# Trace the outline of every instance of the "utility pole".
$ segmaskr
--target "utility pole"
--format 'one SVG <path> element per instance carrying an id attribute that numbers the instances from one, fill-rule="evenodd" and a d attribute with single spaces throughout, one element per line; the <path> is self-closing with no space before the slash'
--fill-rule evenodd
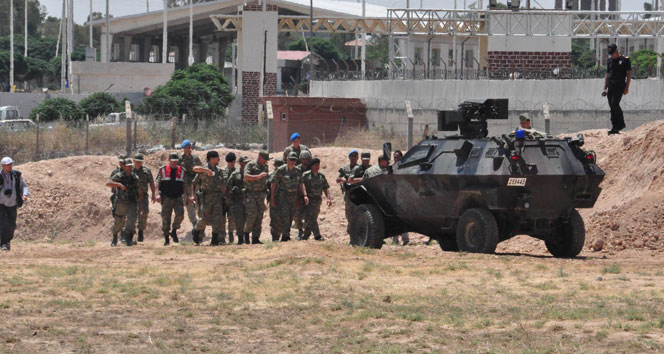
<path id="1" fill-rule="evenodd" d="M 60 92 L 63 93 L 66 87 L 66 60 L 67 54 L 66 47 L 68 27 L 67 24 L 67 9 L 66 5 L 68 0 L 63 0 L 63 9 L 61 21 L 62 26 L 61 41 L 61 83 Z"/>
<path id="2" fill-rule="evenodd" d="M 112 47 L 110 41 L 110 23 L 109 4 L 109 0 L 106 0 L 106 32 L 105 36 L 106 40 L 106 62 L 110 62 L 112 57 L 111 54 L 111 49 Z"/>
<path id="3" fill-rule="evenodd" d="M 92 24 L 93 6 L 92 0 L 90 0 L 89 20 L 89 47 L 92 48 L 93 48 L 93 28 Z"/>
<path id="4" fill-rule="evenodd" d="M 314 78 L 314 65 L 313 63 L 314 59 L 313 36 L 313 0 L 310 0 L 310 42 L 309 46 L 310 56 L 309 79 L 309 92 L 311 92 L 311 88 L 312 82 Z"/>
<path id="5" fill-rule="evenodd" d="M 15 92 L 14 87 L 14 22 L 13 24 L 14 17 L 14 13 L 13 0 L 10 0 L 10 92 Z"/>
<path id="6" fill-rule="evenodd" d="M 71 57 L 73 50 L 73 25 L 74 19 L 73 21 L 74 11 L 73 6 L 74 0 L 69 0 L 69 9 L 68 13 L 69 17 L 68 20 L 69 25 L 68 48 L 68 79 L 70 91 L 73 95 L 72 74 L 72 62 Z"/>
<path id="7" fill-rule="evenodd" d="M 188 65 L 190 66 L 194 64 L 193 45 L 193 0 L 189 0 L 189 46 Z"/>
<path id="8" fill-rule="evenodd" d="M 363 30 L 362 37 L 361 63 L 362 79 L 364 80 L 366 77 L 366 44 L 367 38 L 366 31 Z M 366 21 L 366 0 L 362 0 L 362 21 Z"/>
<path id="9" fill-rule="evenodd" d="M 168 60 L 168 44 L 167 19 L 167 15 L 168 9 L 167 0 L 164 0 L 163 2 L 164 8 L 163 12 L 163 16 L 162 49 L 162 64 L 166 64 Z"/>
<path id="10" fill-rule="evenodd" d="M 24 15 L 25 19 L 24 44 L 24 57 L 28 57 L 28 0 L 25 0 Z"/>

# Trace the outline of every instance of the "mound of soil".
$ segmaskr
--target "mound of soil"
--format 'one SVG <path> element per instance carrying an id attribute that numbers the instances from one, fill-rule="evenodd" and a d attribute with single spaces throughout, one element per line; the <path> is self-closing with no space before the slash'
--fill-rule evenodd
<path id="1" fill-rule="evenodd" d="M 611 251 L 638 248 L 664 250 L 664 128 L 664 121 L 656 121 L 620 135 L 608 136 L 606 130 L 582 131 L 586 139 L 585 149 L 597 151 L 598 164 L 606 173 L 602 192 L 595 208 L 581 211 L 587 230 L 587 247 Z M 17 237 L 26 240 L 54 240 L 77 241 L 109 239 L 112 220 L 110 212 L 110 189 L 104 186 L 118 159 L 112 156 L 79 156 L 19 165 L 31 189 L 32 198 L 20 212 Z M 328 147 L 312 149 L 313 155 L 320 158 L 322 171 L 327 177 L 334 202 L 333 207 L 322 206 L 320 221 L 321 231 L 326 238 L 346 243 L 348 238 L 345 232 L 346 225 L 341 190 L 334 183 L 339 167 L 346 163 L 348 148 Z M 544 249 L 541 241 L 519 237 L 500 244 L 498 251 L 540 251 Z M 160 238 L 160 204 L 151 204 L 147 234 L 148 238 Z M 146 156 L 146 164 L 155 174 L 159 167 L 166 162 L 169 150 Z M 239 156 L 246 155 L 254 159 L 258 152 L 219 149 L 221 156 L 233 151 Z M 265 217 L 263 225 L 263 238 L 269 238 L 269 218 Z M 189 232 L 192 226 L 186 216 L 182 230 Z M 205 152 L 194 152 L 204 160 Z M 373 156 L 378 156 L 378 150 L 373 150 Z M 274 158 L 282 153 L 273 153 Z"/>

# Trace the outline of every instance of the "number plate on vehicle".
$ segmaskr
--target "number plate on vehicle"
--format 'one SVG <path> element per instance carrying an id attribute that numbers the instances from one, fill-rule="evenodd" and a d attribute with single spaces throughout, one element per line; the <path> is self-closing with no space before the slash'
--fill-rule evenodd
<path id="1" fill-rule="evenodd" d="M 509 178 L 507 185 L 508 186 L 515 186 L 522 187 L 526 185 L 527 178 Z"/>

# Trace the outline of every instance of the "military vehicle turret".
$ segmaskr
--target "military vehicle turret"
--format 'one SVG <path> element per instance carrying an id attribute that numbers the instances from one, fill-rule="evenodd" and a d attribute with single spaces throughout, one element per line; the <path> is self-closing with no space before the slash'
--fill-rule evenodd
<path id="1" fill-rule="evenodd" d="M 517 235 L 528 235 L 545 241 L 547 249 L 554 257 L 575 257 L 582 251 L 585 239 L 585 226 L 577 208 L 592 208 L 601 192 L 600 184 L 605 174 L 596 164 L 596 153 L 583 150 L 584 140 L 581 134 L 574 138 L 553 138 L 545 134 L 527 130 L 517 130 L 511 134 L 488 138 L 487 119 L 507 119 L 507 100 L 489 99 L 462 102 L 457 111 L 438 112 L 438 131 L 457 131 L 457 134 L 440 138 L 432 136 L 412 147 L 399 162 L 392 166 L 383 174 L 346 187 L 352 201 L 357 207 L 350 221 L 350 241 L 352 245 L 380 248 L 385 238 L 407 232 L 415 232 L 436 238 L 444 251 L 458 251 L 482 253 L 493 253 L 498 243 Z M 390 156 L 391 145 L 386 142 L 383 154 Z"/>

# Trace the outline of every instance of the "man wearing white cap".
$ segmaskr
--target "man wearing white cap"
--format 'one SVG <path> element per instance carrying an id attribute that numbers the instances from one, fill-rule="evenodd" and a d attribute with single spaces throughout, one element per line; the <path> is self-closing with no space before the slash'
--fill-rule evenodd
<path id="1" fill-rule="evenodd" d="M 4 157 L 0 162 L 2 169 L 0 172 L 0 185 L 2 188 L 2 193 L 0 193 L 0 249 L 6 251 L 10 251 L 10 243 L 13 238 L 16 227 L 17 211 L 27 199 L 30 194 L 27 185 L 23 179 L 20 172 L 12 169 L 14 161 L 9 157 Z"/>

